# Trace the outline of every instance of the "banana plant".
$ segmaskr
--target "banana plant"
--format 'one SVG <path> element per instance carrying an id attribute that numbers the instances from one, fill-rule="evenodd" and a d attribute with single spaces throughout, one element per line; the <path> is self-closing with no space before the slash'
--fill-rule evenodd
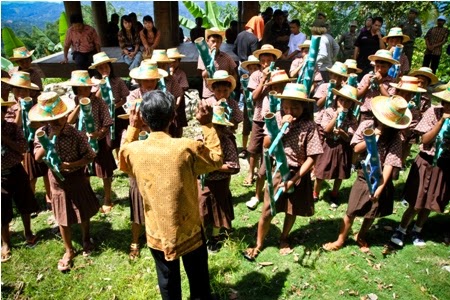
<path id="1" fill-rule="evenodd" d="M 13 54 L 13 49 L 24 46 L 24 43 L 17 37 L 12 29 L 8 27 L 4 27 L 2 30 L 2 40 L 5 53 L 7 57 L 11 57 Z"/>
<path id="2" fill-rule="evenodd" d="M 205 1 L 205 9 L 203 9 L 193 1 L 182 1 L 183 3 L 194 19 L 198 17 L 202 17 L 203 21 L 203 27 L 207 29 L 212 27 L 216 27 L 221 30 L 225 30 L 228 26 L 232 18 L 230 14 L 223 17 L 220 16 L 221 10 L 220 6 L 218 5 L 216 1 Z M 180 25 L 185 27 L 191 29 L 195 27 L 195 22 L 189 19 L 182 16 L 179 16 Z"/>
<path id="3" fill-rule="evenodd" d="M 1 57 L 1 70 L 5 71 L 9 73 L 10 70 L 14 68 L 14 66 L 12 62 L 7 59 L 3 57 Z"/>
<path id="4" fill-rule="evenodd" d="M 62 12 L 60 16 L 59 23 L 59 32 L 60 44 L 63 45 L 64 45 L 66 34 L 67 31 L 69 27 L 69 25 L 66 14 L 65 12 Z"/>

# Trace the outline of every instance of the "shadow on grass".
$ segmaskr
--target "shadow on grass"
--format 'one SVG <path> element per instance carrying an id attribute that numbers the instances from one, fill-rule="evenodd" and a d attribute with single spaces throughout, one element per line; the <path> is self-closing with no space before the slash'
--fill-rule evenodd
<path id="1" fill-rule="evenodd" d="M 256 222 L 253 226 L 249 227 L 241 227 L 237 228 L 232 232 L 230 236 L 232 239 L 247 245 L 250 247 L 254 247 L 256 245 L 256 241 L 258 224 Z M 281 232 L 279 228 L 275 225 L 271 223 L 268 233 L 264 242 L 264 248 L 270 246 L 274 246 L 278 247 L 278 243 Z"/>

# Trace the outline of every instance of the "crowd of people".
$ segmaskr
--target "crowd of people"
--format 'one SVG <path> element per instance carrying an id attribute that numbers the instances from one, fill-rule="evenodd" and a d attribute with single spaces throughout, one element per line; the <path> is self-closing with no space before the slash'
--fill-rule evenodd
<path id="1" fill-rule="evenodd" d="M 220 251 L 224 240 L 223 230 L 231 230 L 234 216 L 230 178 L 240 171 L 240 159 L 249 159 L 249 171 L 242 184 L 254 190 L 255 194 L 245 205 L 253 211 L 262 201 L 255 245 L 243 252 L 245 258 L 253 262 L 262 250 L 274 213 L 285 213 L 285 218 L 279 244 L 281 256 L 294 251 L 289 236 L 297 216 L 312 217 L 316 201 L 320 201 L 323 180 L 335 180 L 328 200 L 335 209 L 343 199 L 339 192 L 342 181 L 350 178 L 352 171 L 357 172 L 357 177 L 352 187 L 338 237 L 322 247 L 335 252 L 343 247 L 356 217 L 365 218 L 355 238 L 362 252 L 370 251 L 366 236 L 375 219 L 393 214 L 395 181 L 401 169 L 405 169 L 412 143 L 418 144 L 420 151 L 411 166 L 402 196 L 408 207 L 392 237 L 385 239 L 402 248 L 409 235 L 414 246 L 425 246 L 421 232 L 430 212 L 443 213 L 450 199 L 450 87 L 433 94 L 431 87 L 440 81 L 435 74 L 448 33 L 443 15 L 438 18 L 438 24 L 425 35 L 427 50 L 424 54 L 424 66 L 416 70 L 410 68 L 414 40 L 423 33 L 416 22 L 418 11 L 412 8 L 407 22 L 398 27 L 390 28 L 386 37 L 381 34 L 382 17 L 369 18 L 358 34 L 356 22 L 350 22 L 350 32 L 337 41 L 329 34 L 330 23 L 322 11 L 311 25 L 312 39 L 305 35 L 298 20 L 288 21 L 288 12 L 267 9 L 262 16 L 253 16 L 240 33 L 213 28 L 202 30 L 200 19 L 191 38 L 197 33 L 204 37 L 212 63 L 204 61 L 200 54 L 197 68 L 204 84 L 196 115 L 203 134 L 193 139 L 183 137 L 183 127 L 187 127 L 184 94 L 189 87 L 187 76 L 179 67 L 184 55 L 176 48 L 158 49 L 160 34 L 150 16 L 144 16 L 142 25 L 133 14 L 120 17 L 121 28 L 116 30 L 117 44 L 122 50 L 121 58 L 113 58 L 101 51 L 99 38 L 92 27 L 84 24 L 81 16 L 73 14 L 64 47 L 64 64 L 68 61 L 70 47 L 77 67 L 65 85 L 72 88 L 72 96 L 43 91 L 42 74 L 31 65 L 33 52 L 23 47 L 17 48 L 9 59 L 20 67 L 9 75 L 2 71 L 2 263 L 11 259 L 10 223 L 13 218 L 13 201 L 21 216 L 25 231 L 26 243 L 33 245 L 38 241 L 32 230 L 30 214 L 40 211 L 34 190 L 37 178 L 44 177 L 47 206 L 52 210 L 60 231 L 65 251 L 56 268 L 63 272 L 71 269 L 75 252 L 72 244 L 71 225 L 81 224 L 83 255 L 88 257 L 95 248 L 90 232 L 90 219 L 99 212 L 108 214 L 115 208 L 111 194 L 113 172 L 118 168 L 129 175 L 129 192 L 131 229 L 129 259 L 134 260 L 140 256 L 139 237 L 144 226 L 148 245 L 155 261 L 159 288 L 163 299 L 181 299 L 180 262 L 181 257 L 189 280 L 191 299 L 212 299 L 208 268 L 208 252 Z M 130 65 L 129 77 L 137 82 L 132 91 L 120 77 L 115 76 L 113 63 L 120 59 Z M 99 203 L 89 181 L 90 176 L 102 177 L 104 189 L 104 203 Z M 234 51 L 239 58 L 238 65 L 227 53 L 220 51 L 221 43 L 234 38 Z M 279 59 L 292 60 L 289 71 L 274 67 Z M 378 175 L 366 174 L 366 165 L 360 161 L 372 154 L 370 171 L 378 170 Z M 238 151 L 235 133 L 242 122 L 242 152 Z M 282 138 L 274 156 L 270 157 L 266 154 L 277 140 Z M 317 54 L 314 66 L 309 65 L 310 51 Z M 336 61 L 340 49 L 344 53 L 345 62 Z M 396 48 L 404 48 L 403 55 L 396 56 Z M 417 214 L 413 229 L 408 229 Z M 432 97 L 439 103 L 433 106 Z M 319 36 L 320 43 L 312 43 Z"/>

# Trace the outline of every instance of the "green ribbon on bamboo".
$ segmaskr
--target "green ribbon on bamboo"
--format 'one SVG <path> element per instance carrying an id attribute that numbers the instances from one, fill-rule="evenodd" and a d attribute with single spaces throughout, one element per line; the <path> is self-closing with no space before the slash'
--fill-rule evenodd
<path id="1" fill-rule="evenodd" d="M 298 78 L 297 83 L 302 83 L 306 88 L 307 94 L 310 94 L 313 81 L 314 77 L 315 68 L 317 59 L 321 36 L 313 35 L 311 41 L 310 49 L 307 57 L 307 61 L 304 64 Z"/>
<path id="2" fill-rule="evenodd" d="M 243 89 L 244 99 L 245 105 L 246 103 L 248 117 L 250 121 L 251 122 L 252 122 L 254 113 L 254 107 L 253 102 L 252 93 L 248 90 L 249 76 L 248 74 L 243 74 L 240 79 L 241 85 Z"/>
<path id="3" fill-rule="evenodd" d="M 195 40 L 194 43 L 205 66 L 209 78 L 212 78 L 215 71 L 215 69 L 214 62 L 216 53 L 216 49 L 212 49 L 211 53 L 209 52 L 209 48 L 204 38 L 200 37 Z"/>
<path id="4" fill-rule="evenodd" d="M 22 123 L 22 127 L 24 134 L 24 136 L 28 143 L 28 150 L 30 150 L 29 143 L 33 142 L 34 141 L 35 131 L 37 130 L 31 127 L 30 126 L 31 123 L 29 119 L 28 114 L 33 105 L 33 100 L 29 97 L 27 97 L 23 99 L 20 99 L 21 113 Z"/>
<path id="5" fill-rule="evenodd" d="M 115 100 L 112 91 L 111 85 L 108 77 L 105 77 L 100 83 L 101 95 L 103 99 L 106 103 L 108 106 L 111 118 L 112 118 L 113 122 L 112 126 L 110 128 L 110 132 L 111 140 L 115 140 Z"/>
<path id="6" fill-rule="evenodd" d="M 449 143 L 450 139 L 450 119 L 446 118 L 436 138 L 435 145 L 435 154 L 433 160 L 433 166 L 436 166 L 439 159 L 445 151 L 449 151 L 448 147 L 445 146 L 445 142 Z"/>
<path id="7" fill-rule="evenodd" d="M 56 140 L 56 136 L 55 134 L 50 142 L 50 140 L 44 131 L 41 131 L 36 134 L 37 137 L 42 146 L 45 151 L 45 155 L 43 158 L 43 160 L 47 165 L 54 175 L 60 179 L 61 181 L 65 180 L 60 171 L 60 166 L 62 162 L 60 158 L 55 149 Z"/>
<path id="8" fill-rule="evenodd" d="M 334 98 L 334 95 L 332 89 L 336 87 L 336 80 L 331 79 L 329 82 L 325 104 L 325 108 L 328 108 L 332 106 Z"/>

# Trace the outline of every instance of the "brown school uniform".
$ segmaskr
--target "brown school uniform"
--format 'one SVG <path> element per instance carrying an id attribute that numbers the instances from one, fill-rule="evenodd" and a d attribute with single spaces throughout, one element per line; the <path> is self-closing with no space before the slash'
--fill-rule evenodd
<path id="1" fill-rule="evenodd" d="M 364 99 L 363 103 L 360 110 L 361 114 L 360 123 L 367 119 L 373 119 L 371 104 L 371 101 L 374 97 L 382 95 L 381 94 L 379 89 L 375 90 L 371 90 L 369 86 L 366 95 L 361 99 Z M 393 83 L 394 79 L 388 75 L 382 78 L 382 83 L 385 88 L 390 96 L 395 94 L 395 88 L 390 86 L 389 83 Z M 365 74 L 358 86 L 358 92 L 365 87 L 370 85 L 370 74 Z"/>
<path id="2" fill-rule="evenodd" d="M 22 154 L 14 151 L 5 144 L 2 143 L 1 148 L 1 186 L 2 190 L 1 195 L 1 212 L 2 226 L 7 226 L 12 221 L 13 215 L 13 199 L 20 214 L 30 214 L 39 210 L 39 206 L 32 191 L 27 173 L 25 171 L 21 163 L 22 159 Z M 24 153 L 26 150 L 27 144 L 22 131 L 16 124 L 9 122 L 3 121 L 1 126 L 2 136 L 6 136 L 20 148 Z"/>
<path id="3" fill-rule="evenodd" d="M 437 162 L 437 166 L 432 165 L 434 157 L 436 153 L 435 145 L 435 141 L 428 144 L 419 144 L 420 151 L 411 167 L 404 189 L 404 199 L 417 209 L 428 209 L 440 213 L 444 212 L 446 206 L 449 202 L 450 198 L 450 151 L 444 151 Z M 443 114 L 443 110 L 442 106 L 433 106 L 426 111 L 418 125 L 414 129 L 420 136 L 432 130 L 441 118 Z M 450 150 L 450 140 L 444 140 L 446 147 Z"/>
<path id="4" fill-rule="evenodd" d="M 350 177 L 352 160 L 353 149 L 350 147 L 350 143 L 345 141 L 339 137 L 336 139 L 335 133 L 324 133 L 323 152 L 317 159 L 315 166 L 315 174 L 318 179 L 346 179 Z M 357 121 L 353 116 L 351 111 L 349 111 L 341 127 L 351 137 L 357 129 Z M 338 115 L 336 108 L 330 107 L 324 110 L 321 126 L 324 129 L 337 113 Z"/>
<path id="5" fill-rule="evenodd" d="M 166 86 L 166 90 L 174 96 L 176 102 L 178 98 L 181 98 L 181 102 L 184 102 L 184 91 L 180 85 L 176 82 L 174 77 L 173 76 L 169 76 L 164 78 Z M 185 119 L 180 119 L 180 116 L 178 116 L 177 109 L 175 118 L 171 125 L 170 124 L 169 132 L 171 136 L 176 137 L 181 137 L 182 133 L 182 127 L 188 126 L 187 125 L 187 120 Z M 184 126 L 181 125 L 183 124 Z"/>
<path id="6" fill-rule="evenodd" d="M 323 153 L 322 147 L 317 129 L 315 123 L 309 120 L 304 120 L 299 118 L 290 124 L 282 139 L 283 146 L 291 174 L 290 177 L 293 177 L 299 170 L 301 166 L 306 160 L 310 156 L 318 155 Z M 310 171 L 301 178 L 300 182 L 295 184 L 294 193 L 283 193 L 276 203 L 276 211 L 299 216 L 312 216 L 314 212 L 313 187 Z M 276 187 L 281 183 L 281 177 L 278 171 L 273 181 L 273 186 Z M 277 111 L 276 117 L 279 128 L 282 126 L 281 122 L 282 120 L 281 113 Z M 271 201 L 266 186 L 264 198 L 264 201 Z M 265 129 L 266 134 L 269 134 L 266 127 Z"/>
<path id="7" fill-rule="evenodd" d="M 349 198 L 348 206 L 346 214 L 352 217 L 359 216 L 367 218 L 373 218 L 386 216 L 392 214 L 393 208 L 394 187 L 392 181 L 392 176 L 384 188 L 377 202 L 373 203 L 370 199 L 370 196 L 367 184 L 363 174 L 362 170 L 359 170 L 356 180 L 352 187 Z M 398 132 L 393 139 L 387 141 L 382 135 L 377 144 L 377 145 L 381 166 L 388 165 L 399 168 L 402 166 L 401 159 L 401 155 L 402 151 L 400 134 Z M 373 128 L 374 124 L 374 120 L 367 120 L 362 122 L 361 122 L 350 143 L 352 147 L 361 142 L 364 141 L 363 132 L 366 128 Z M 367 154 L 366 152 L 360 154 L 360 159 L 365 159 Z"/>
<path id="8" fill-rule="evenodd" d="M 221 51 L 218 55 L 216 55 L 214 62 L 215 70 L 224 70 L 228 72 L 228 74 L 233 74 L 237 66 L 233 59 L 227 54 Z M 203 87 L 202 98 L 208 98 L 212 96 L 213 96 L 213 92 L 207 87 L 205 78 L 204 80 L 203 78 Z M 205 70 L 205 66 L 200 56 L 199 55 L 197 69 L 203 71 Z"/>
<path id="9" fill-rule="evenodd" d="M 244 117 L 242 112 L 239 108 L 239 107 L 238 103 L 234 100 L 229 98 L 225 100 L 231 109 L 231 116 L 229 120 L 232 123 L 236 126 L 244 120 Z M 214 106 L 217 105 L 218 100 L 213 96 L 208 98 L 204 101 L 210 106 Z"/>
<path id="10" fill-rule="evenodd" d="M 184 71 L 178 68 L 173 72 L 172 76 L 174 80 L 175 83 L 181 88 L 183 92 L 189 88 L 189 84 L 187 78 L 187 77 Z M 186 107 L 184 99 L 183 98 L 176 110 L 178 126 L 185 127 L 188 125 L 187 120 L 186 113 L 185 111 Z"/>
<path id="11" fill-rule="evenodd" d="M 231 175 L 239 172 L 240 168 L 235 137 L 230 131 L 228 134 L 224 134 L 219 136 L 223 157 L 223 163 L 235 171 L 233 173 L 227 172 L 216 171 L 206 174 L 205 185 L 202 191 L 199 181 L 199 194 L 200 214 L 203 220 L 203 224 L 206 225 L 212 224 L 214 227 L 230 229 L 232 228 L 231 220 L 234 220 L 234 213 L 232 199 L 232 195 L 230 189 L 230 185 Z"/>
<path id="12" fill-rule="evenodd" d="M 61 172 L 65 179 L 64 181 L 60 181 L 49 169 L 48 175 L 52 192 L 51 196 L 52 204 L 52 208 L 55 218 L 59 225 L 66 226 L 87 221 L 98 212 L 100 206 L 88 178 L 84 172 L 84 166 L 72 169 L 70 172 Z M 62 162 L 72 162 L 80 160 L 82 158 L 95 158 L 96 154 L 89 145 L 86 135 L 68 124 L 66 124 L 59 135 L 56 139 L 55 148 L 57 153 L 60 157 Z M 35 141 L 35 154 L 42 146 L 36 136 Z M 49 130 L 48 125 L 41 128 L 49 135 Z"/>

